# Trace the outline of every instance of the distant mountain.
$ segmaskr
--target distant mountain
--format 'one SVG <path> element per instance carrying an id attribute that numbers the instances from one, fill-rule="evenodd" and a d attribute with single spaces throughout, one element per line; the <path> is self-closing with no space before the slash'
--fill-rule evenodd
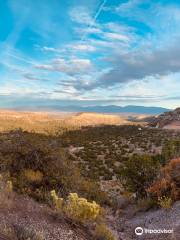
<path id="1" fill-rule="evenodd" d="M 63 111 L 82 112 L 89 112 L 108 113 L 128 113 L 143 114 L 147 114 L 158 115 L 164 112 L 170 111 L 170 109 L 168 109 L 160 107 L 154 107 L 136 106 L 130 106 L 132 105 L 121 107 L 122 106 L 112 105 L 107 105 L 105 106 L 89 106 L 85 107 L 75 106 L 66 106 L 60 107 L 62 106 L 56 107 L 58 106 L 53 107 L 54 109 Z"/>
<path id="2" fill-rule="evenodd" d="M 173 111 L 166 112 L 152 119 L 149 124 L 150 126 L 158 128 L 175 129 L 176 129 L 180 130 L 180 107 L 178 108 Z"/>

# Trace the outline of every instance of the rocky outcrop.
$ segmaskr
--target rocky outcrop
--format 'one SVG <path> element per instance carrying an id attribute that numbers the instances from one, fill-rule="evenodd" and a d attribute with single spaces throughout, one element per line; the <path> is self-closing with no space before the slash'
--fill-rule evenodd
<path id="1" fill-rule="evenodd" d="M 156 117 L 150 121 L 149 126 L 159 128 L 166 128 L 166 126 L 169 126 L 170 129 L 172 125 L 172 128 L 175 128 L 176 126 L 180 128 L 180 108 L 178 108 L 173 111 L 167 112 L 166 112 Z"/>

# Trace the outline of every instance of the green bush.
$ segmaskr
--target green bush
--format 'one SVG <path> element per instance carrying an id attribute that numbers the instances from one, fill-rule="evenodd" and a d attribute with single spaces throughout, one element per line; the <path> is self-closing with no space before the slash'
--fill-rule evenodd
<path id="1" fill-rule="evenodd" d="M 159 162 L 155 160 L 150 156 L 146 155 L 141 156 L 135 155 L 126 162 L 125 161 L 124 166 L 120 171 L 120 177 L 122 181 L 123 186 L 129 191 L 136 193 L 137 198 L 141 197 L 146 197 L 147 195 L 147 191 L 148 187 L 152 184 L 158 173 L 160 166 Z"/>
<path id="2" fill-rule="evenodd" d="M 180 156 L 180 140 L 176 139 L 177 140 L 172 140 L 167 142 L 163 147 L 162 152 L 163 158 L 164 156 L 165 161 L 167 161 L 171 159 L 176 158 Z"/>

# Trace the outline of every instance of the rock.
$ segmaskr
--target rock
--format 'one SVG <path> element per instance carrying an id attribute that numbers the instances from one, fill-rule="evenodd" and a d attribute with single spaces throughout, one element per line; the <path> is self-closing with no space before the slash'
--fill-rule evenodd
<path id="1" fill-rule="evenodd" d="M 159 128 L 166 128 L 166 126 L 172 125 L 176 125 L 179 130 L 180 128 L 180 108 L 175 109 L 174 111 L 166 112 L 162 114 L 157 117 L 154 118 L 150 121 L 149 126 Z"/>

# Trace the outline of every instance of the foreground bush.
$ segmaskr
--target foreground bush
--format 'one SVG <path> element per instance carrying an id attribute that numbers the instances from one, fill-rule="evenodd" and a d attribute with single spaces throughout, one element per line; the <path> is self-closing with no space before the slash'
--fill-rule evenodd
<path id="1" fill-rule="evenodd" d="M 148 188 L 148 192 L 157 200 L 158 203 L 158 199 L 162 199 L 160 200 L 167 199 L 171 199 L 172 201 L 173 202 L 180 199 L 180 158 L 172 160 L 161 169 L 161 173 L 159 178 L 156 182 L 152 184 L 152 186 Z"/>
<path id="2" fill-rule="evenodd" d="M 159 197 L 158 199 L 158 203 L 161 208 L 166 209 L 170 209 L 172 205 L 172 199 L 169 197 Z"/>
<path id="3" fill-rule="evenodd" d="M 105 224 L 98 224 L 96 227 L 95 232 L 95 236 L 96 240 L 113 240 L 117 239 L 115 237 L 110 230 Z"/>
<path id="4" fill-rule="evenodd" d="M 75 193 L 70 193 L 66 202 L 65 208 L 64 208 L 67 215 L 68 216 L 71 218 L 80 222 L 93 221 L 99 216 L 100 212 L 100 207 L 97 203 L 93 201 L 92 203 L 87 201 L 85 198 L 79 198 L 77 194 Z"/>
<path id="5" fill-rule="evenodd" d="M 61 215 L 63 217 L 67 217 L 76 222 L 76 223 L 87 224 L 88 222 L 88 226 L 98 222 L 98 223 L 95 230 L 93 234 L 96 240 L 114 240 L 116 239 L 113 235 L 110 229 L 103 223 L 102 222 L 102 212 L 103 212 L 100 206 L 95 201 L 91 202 L 87 201 L 88 200 L 84 198 L 80 198 L 77 193 L 70 193 L 66 200 L 62 199 L 64 198 L 59 198 L 54 189 L 51 192 L 51 197 L 52 201 L 57 213 Z"/>
<path id="6" fill-rule="evenodd" d="M 62 214 L 63 213 L 70 218 L 75 221 L 83 223 L 96 220 L 96 219 L 100 214 L 100 207 L 97 203 L 93 201 L 92 203 L 87 201 L 87 199 L 78 197 L 77 193 L 70 193 L 66 201 L 62 198 L 59 198 L 54 190 L 52 191 L 51 192 L 51 197 L 54 205 L 57 211 Z"/>
<path id="7" fill-rule="evenodd" d="M 55 209 L 60 213 L 64 212 L 63 211 L 63 203 L 64 199 L 63 198 L 59 198 L 58 195 L 57 195 L 55 190 L 52 190 L 51 192 L 51 196 Z"/>
<path id="8" fill-rule="evenodd" d="M 137 198 L 147 197 L 147 189 L 153 182 L 157 175 L 159 171 L 160 166 L 159 162 L 154 159 L 150 156 L 146 155 L 142 156 L 134 155 L 136 156 L 131 157 L 128 161 L 124 163 L 124 167 L 120 170 L 120 175 L 122 182 L 123 186 L 129 191 L 136 193 Z"/>

